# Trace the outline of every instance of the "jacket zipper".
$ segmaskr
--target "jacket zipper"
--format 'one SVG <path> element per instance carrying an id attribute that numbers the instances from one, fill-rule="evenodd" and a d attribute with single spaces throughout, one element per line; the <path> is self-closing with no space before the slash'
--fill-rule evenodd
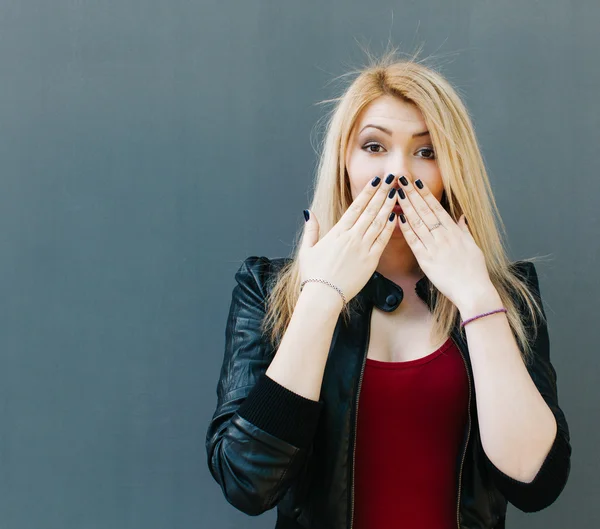
<path id="1" fill-rule="evenodd" d="M 457 527 L 460 529 L 460 508 L 461 486 L 462 470 L 467 447 L 470 438 L 471 422 L 470 406 L 471 404 L 471 381 L 467 365 L 462 351 L 453 338 L 452 340 L 460 352 L 467 373 L 467 377 L 469 385 L 468 412 L 468 428 L 467 439 L 463 451 L 459 473 L 458 486 L 457 509 Z M 353 529 L 354 513 L 354 500 L 355 490 L 354 486 L 356 441 L 357 434 L 358 412 L 358 408 L 363 375 L 367 356 L 365 351 L 362 364 L 358 387 L 356 403 L 354 436 L 353 451 L 352 479 L 351 494 L 351 510 L 350 529 Z M 370 325 L 368 325 L 366 343 L 368 348 L 370 336 Z M 370 319 L 371 313 L 369 312 L 368 318 Z"/>
<path id="2" fill-rule="evenodd" d="M 460 508 L 461 486 L 462 470 L 465 456 L 470 436 L 471 424 L 471 415 L 470 411 L 471 399 L 471 381 L 467 365 L 462 351 L 454 339 L 453 337 L 452 340 L 459 351 L 463 360 L 464 365 L 467 372 L 467 377 L 469 384 L 468 414 L 468 429 L 467 440 L 464 447 L 459 473 L 458 486 L 457 509 L 457 525 L 458 529 L 460 529 Z"/>
<path id="3" fill-rule="evenodd" d="M 355 459 L 357 430 L 358 412 L 358 407 L 362 382 L 367 355 L 367 351 L 365 349 L 359 381 L 356 404 L 354 435 L 353 454 L 352 475 L 351 498 L 351 510 L 350 529 L 353 529 L 354 513 L 354 491 Z M 368 324 L 367 328 L 366 347 L 368 348 L 370 336 L 370 324 Z M 372 306 L 367 316 L 367 321 L 370 322 Z"/>

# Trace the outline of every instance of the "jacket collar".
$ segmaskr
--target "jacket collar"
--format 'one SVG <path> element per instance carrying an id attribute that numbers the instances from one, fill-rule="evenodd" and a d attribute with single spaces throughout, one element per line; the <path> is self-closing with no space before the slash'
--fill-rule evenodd
<path id="1" fill-rule="evenodd" d="M 402 288 L 391 280 L 380 273 L 375 271 L 365 285 L 361 291 L 361 295 L 373 305 L 386 312 L 392 312 L 399 306 L 403 299 L 404 293 Z M 432 309 L 432 298 L 430 294 L 430 289 L 431 283 L 426 275 L 415 284 L 415 290 L 419 297 Z"/>

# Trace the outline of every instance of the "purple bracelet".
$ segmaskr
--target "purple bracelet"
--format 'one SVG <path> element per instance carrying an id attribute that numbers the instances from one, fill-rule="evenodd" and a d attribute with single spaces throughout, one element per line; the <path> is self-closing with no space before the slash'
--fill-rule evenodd
<path id="1" fill-rule="evenodd" d="M 461 329 L 463 327 L 468 323 L 479 318 L 496 313 L 501 312 L 507 313 L 507 309 L 505 308 L 501 308 L 496 310 L 495 310 L 481 314 L 477 316 L 470 318 L 460 324 Z"/>

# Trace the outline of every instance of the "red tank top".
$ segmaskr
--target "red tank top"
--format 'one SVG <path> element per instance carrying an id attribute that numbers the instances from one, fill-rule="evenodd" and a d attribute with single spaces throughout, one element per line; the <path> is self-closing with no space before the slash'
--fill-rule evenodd
<path id="1" fill-rule="evenodd" d="M 455 529 L 457 525 L 457 492 L 459 452 L 468 418 L 468 381 L 465 364 L 455 342 L 450 337 L 440 348 L 423 358 L 401 362 L 386 362 L 367 358 L 359 398 L 355 461 L 355 482 L 354 529 L 396 529 L 400 527 L 426 529 Z"/>

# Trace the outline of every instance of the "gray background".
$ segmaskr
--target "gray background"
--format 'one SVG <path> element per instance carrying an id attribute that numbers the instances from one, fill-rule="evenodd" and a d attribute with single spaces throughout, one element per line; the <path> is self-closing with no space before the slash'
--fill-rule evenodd
<path id="1" fill-rule="evenodd" d="M 499 205 L 509 231 L 512 259 L 549 254 L 553 260 L 537 266 L 550 327 L 553 361 L 558 374 L 561 403 L 571 426 L 573 453 L 571 479 L 559 500 L 543 512 L 527 515 L 509 505 L 508 526 L 514 528 L 592 528 L 600 517 L 598 364 L 595 332 L 600 288 L 592 271 L 598 267 L 598 163 L 600 7 L 597 1 L 369 1 L 238 2 L 33 0 L 0 2 L 0 146 L 1 176 L 0 209 L 0 352 L 0 525 L 1 529 L 273 528 L 275 509 L 253 519 L 229 506 L 208 471 L 204 444 L 206 429 L 216 403 L 216 385 L 224 348 L 224 329 L 236 269 L 247 255 L 288 256 L 306 204 L 315 164 L 314 126 L 325 110 L 314 103 L 339 94 L 339 84 L 330 80 L 365 61 L 361 45 L 378 54 L 390 39 L 407 53 L 425 43 L 422 56 L 437 55 L 439 68 L 462 93 L 472 114 Z"/>

